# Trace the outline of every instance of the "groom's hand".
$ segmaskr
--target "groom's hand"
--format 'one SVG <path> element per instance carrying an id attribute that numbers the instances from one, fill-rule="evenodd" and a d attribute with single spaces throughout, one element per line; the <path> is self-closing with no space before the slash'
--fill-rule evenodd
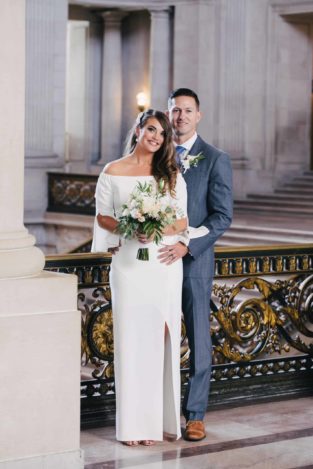
<path id="1" fill-rule="evenodd" d="M 166 245 L 164 246 L 160 249 L 157 251 L 161 254 L 157 257 L 159 258 L 161 263 L 166 263 L 164 264 L 169 265 L 173 263 L 179 259 L 185 256 L 188 252 L 188 248 L 184 243 L 180 242 L 177 243 L 173 245 Z"/>

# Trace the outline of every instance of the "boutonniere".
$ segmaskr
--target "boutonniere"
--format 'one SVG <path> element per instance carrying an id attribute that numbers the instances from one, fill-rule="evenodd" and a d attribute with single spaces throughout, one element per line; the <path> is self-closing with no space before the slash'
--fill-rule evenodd
<path id="1" fill-rule="evenodd" d="M 197 167 L 200 160 L 206 159 L 202 152 L 201 152 L 196 155 L 187 154 L 181 161 L 181 162 L 183 169 L 183 173 L 185 173 L 189 168 L 193 167 Z"/>

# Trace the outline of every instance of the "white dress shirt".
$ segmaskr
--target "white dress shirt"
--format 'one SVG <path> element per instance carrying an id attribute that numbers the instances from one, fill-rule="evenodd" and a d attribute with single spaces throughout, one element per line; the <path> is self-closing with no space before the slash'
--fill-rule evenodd
<path id="1" fill-rule="evenodd" d="M 183 147 L 186 148 L 186 151 L 182 153 L 181 158 L 182 159 L 188 154 L 195 142 L 198 136 L 196 132 L 195 132 L 191 138 L 190 138 L 182 144 L 176 144 L 178 143 L 174 142 L 175 147 L 178 145 Z"/>

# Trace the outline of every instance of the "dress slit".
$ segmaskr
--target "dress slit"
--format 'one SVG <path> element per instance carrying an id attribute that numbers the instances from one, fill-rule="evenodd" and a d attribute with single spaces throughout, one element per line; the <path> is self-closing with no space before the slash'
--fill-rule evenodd
<path id="1" fill-rule="evenodd" d="M 173 354 L 172 340 L 170 327 L 165 320 L 164 326 L 165 325 L 164 356 L 163 369 L 163 425 L 164 433 L 173 438 L 173 437 L 178 438 L 180 435 L 180 431 L 177 427 L 180 417 L 179 409 L 177 409 L 177 398 L 175 401 L 175 385 L 174 380 L 173 365 L 175 362 L 175 358 Z"/>

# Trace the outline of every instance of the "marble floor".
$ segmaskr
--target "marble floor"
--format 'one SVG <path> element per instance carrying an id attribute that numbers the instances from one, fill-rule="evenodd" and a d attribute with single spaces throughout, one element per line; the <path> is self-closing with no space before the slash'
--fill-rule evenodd
<path id="1" fill-rule="evenodd" d="M 129 448 L 115 441 L 115 429 L 110 427 L 81 431 L 81 447 L 84 451 L 86 469 L 197 469 L 242 469 L 246 468 L 261 469 L 304 469 L 313 468 L 313 397 L 252 405 L 228 409 L 216 410 L 208 412 L 205 419 L 207 438 L 197 443 L 193 443 L 182 440 L 172 442 L 167 440 L 152 447 L 145 447 L 141 446 Z"/>

